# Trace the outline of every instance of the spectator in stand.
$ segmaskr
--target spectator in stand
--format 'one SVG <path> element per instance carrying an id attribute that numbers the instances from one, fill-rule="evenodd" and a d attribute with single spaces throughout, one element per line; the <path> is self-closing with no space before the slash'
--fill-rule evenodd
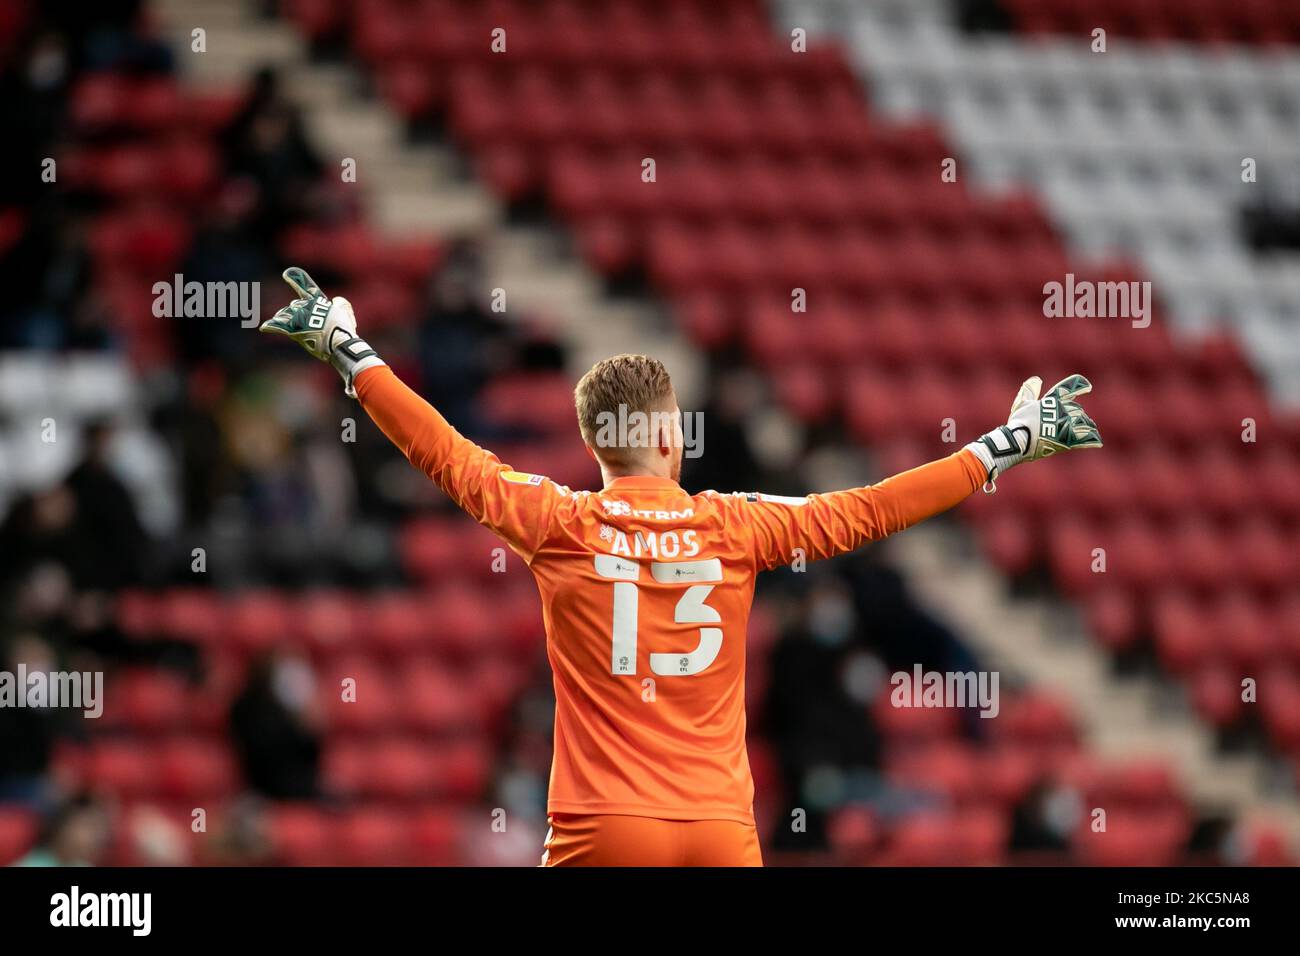
<path id="1" fill-rule="evenodd" d="M 21 499 L 0 526 L 0 587 L 24 579 L 35 567 L 51 563 L 65 570 L 76 589 L 116 589 L 137 583 L 140 573 L 140 558 L 146 538 L 130 493 L 114 472 L 108 459 L 114 430 L 107 421 L 91 422 L 84 433 L 85 453 L 64 482 Z"/>
<path id="2" fill-rule="evenodd" d="M 775 746 L 788 806 L 779 819 L 788 820 L 796 806 L 807 811 L 807 833 L 794 836 L 788 827 L 777 827 L 772 845 L 778 849 L 816 850 L 826 847 L 826 814 L 855 789 L 857 798 L 868 799 L 873 795 L 875 775 L 881 760 L 881 741 L 870 711 L 870 695 L 862 692 L 857 677 L 867 660 L 854 644 L 858 625 L 849 591 L 834 575 L 822 573 L 805 597 L 786 607 L 786 618 L 769 663 L 770 682 L 763 710 L 765 729 Z"/>
<path id="3" fill-rule="evenodd" d="M 79 69 L 166 73 L 172 70 L 172 54 L 169 44 L 150 36 L 145 29 L 144 0 L 98 0 L 93 4 L 86 4 L 80 0 L 44 0 L 37 6 L 39 22 L 70 41 L 75 64 Z"/>
<path id="4" fill-rule="evenodd" d="M 216 508 L 218 499 L 230 480 L 230 462 L 222 447 L 222 435 L 218 415 L 227 385 L 225 368 L 215 362 L 206 362 L 193 370 L 181 383 L 171 402 L 158 413 L 157 425 L 171 437 L 178 457 L 184 528 L 197 530 L 208 524 Z"/>
<path id="5" fill-rule="evenodd" d="M 63 712 L 52 707 L 30 707 L 0 706 L 0 802 L 22 803 L 38 808 L 46 806 L 53 798 L 53 785 L 48 775 L 54 748 L 60 732 Z M 49 673 L 57 668 L 54 651 L 48 643 L 35 634 L 20 634 L 11 642 L 4 657 L 4 669 L 14 675 L 22 665 L 30 672 Z"/>
<path id="6" fill-rule="evenodd" d="M 131 493 L 112 468 L 110 458 L 115 432 L 114 426 L 106 420 L 88 422 L 84 432 L 85 454 L 67 478 L 67 484 L 76 501 L 76 531 L 79 547 L 86 556 L 76 583 L 82 589 L 117 590 L 137 584 L 141 575 L 141 558 L 146 538 Z"/>
<path id="7" fill-rule="evenodd" d="M 206 850 L 206 858 L 217 865 L 232 866 L 277 865 L 274 845 L 263 801 L 250 794 L 234 800 L 219 822 Z"/>
<path id="8" fill-rule="evenodd" d="M 752 373 L 742 369 L 718 370 L 712 377 L 709 398 L 703 411 L 705 452 L 700 457 L 685 460 L 683 485 L 693 490 L 746 491 L 769 487 L 756 458 L 747 433 L 746 418 L 751 411 L 760 406 L 761 397 L 758 392 L 758 384 Z M 701 436 L 691 436 L 698 441 Z"/>
<path id="9" fill-rule="evenodd" d="M 258 213 L 252 224 L 256 235 L 274 238 L 289 224 L 310 218 L 315 208 L 316 186 L 324 171 L 324 166 L 308 140 L 299 111 L 281 96 L 277 74 L 268 69 L 257 74 L 249 98 L 242 112 L 232 123 L 226 135 L 228 173 L 249 178 L 257 186 L 259 193 Z"/>
<path id="10" fill-rule="evenodd" d="M 47 146 L 61 134 L 69 85 L 71 52 L 66 36 L 56 30 L 40 29 L 33 32 L 28 41 L 11 59 L 0 65 L 0 121 L 5 131 L 6 147 L 0 154 L 0 207 L 52 199 L 50 191 L 34 192 L 31 186 L 33 171 L 41 168 L 41 161 L 49 154 Z M 22 287 L 13 285 L 13 294 L 22 294 Z"/>
<path id="11" fill-rule="evenodd" d="M 84 561 L 79 549 L 81 541 L 76 529 L 77 499 L 67 485 L 60 483 L 18 499 L 0 525 L 0 592 L 14 591 L 37 570 L 43 567 L 57 568 L 66 578 L 73 577 Z M 4 601 L 5 607 L 13 609 L 15 602 L 11 599 Z"/>
<path id="12" fill-rule="evenodd" d="M 884 660 L 891 673 L 898 670 L 910 671 L 918 662 L 925 671 L 954 672 L 971 672 L 980 670 L 979 662 L 960 639 L 942 622 L 934 617 L 909 594 L 902 574 L 882 561 L 880 549 L 867 548 L 842 563 L 847 572 L 866 644 Z M 962 709 L 962 726 L 968 737 L 977 739 L 988 732 L 990 721 L 979 718 L 979 706 L 973 705 Z"/>
<path id="13" fill-rule="evenodd" d="M 135 865 L 160 866 L 186 866 L 192 862 L 186 827 L 175 817 L 153 806 L 141 804 L 132 807 L 124 812 L 119 822 L 120 842 L 124 846 L 130 862 Z"/>
<path id="14" fill-rule="evenodd" d="M 94 797 L 83 793 L 69 798 L 52 811 L 43 824 L 35 847 L 13 865 L 23 867 L 46 867 L 59 866 L 80 867 L 97 865 L 111 838 L 107 810 Z"/>
<path id="15" fill-rule="evenodd" d="M 319 769 L 321 756 L 320 717 L 315 698 L 315 677 L 306 661 L 290 653 L 275 650 L 261 659 L 252 668 L 246 685 L 233 704 L 230 713 L 230 725 L 246 781 L 255 792 L 272 799 L 301 800 L 320 798 Z"/>
<path id="16" fill-rule="evenodd" d="M 84 225 L 55 199 L 41 204 L 25 213 L 25 228 L 15 243 L 0 256 L 0 279 L 15 290 L 5 303 L 5 319 L 0 324 L 0 348 L 62 348 L 101 349 L 110 341 L 99 314 L 83 303 L 92 300 L 91 261 L 85 244 Z"/>
<path id="17" fill-rule="evenodd" d="M 182 268 L 186 281 L 202 283 L 263 282 L 278 271 L 268 234 L 258 232 L 259 204 L 262 198 L 258 183 L 246 177 L 223 183 L 196 234 Z M 174 323 L 174 332 L 180 354 L 187 363 L 218 360 L 237 361 L 253 350 L 249 341 L 256 342 L 240 322 L 202 319 Z"/>
<path id="18" fill-rule="evenodd" d="M 1069 847 L 1070 837 L 1077 825 L 1082 809 L 1078 793 L 1045 777 L 1037 780 L 1013 810 L 1010 849 L 1012 853 L 1033 854 L 1036 859 L 1053 859 L 1063 857 Z"/>
<path id="19" fill-rule="evenodd" d="M 487 306 L 489 297 L 480 244 L 472 238 L 463 237 L 450 242 L 442 268 L 430 280 L 428 305 L 420 330 L 420 355 L 423 389 L 428 400 L 463 433 L 481 436 L 484 427 L 479 410 L 478 396 L 486 382 L 506 365 L 510 352 L 510 328 Z"/>

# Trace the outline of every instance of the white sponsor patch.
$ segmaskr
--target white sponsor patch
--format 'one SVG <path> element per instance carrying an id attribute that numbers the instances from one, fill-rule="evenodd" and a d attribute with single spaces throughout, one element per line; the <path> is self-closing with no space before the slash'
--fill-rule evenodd
<path id="1" fill-rule="evenodd" d="M 772 495 L 760 493 L 756 495 L 759 501 L 796 506 L 806 505 L 809 500 L 805 497 L 796 497 Z"/>
<path id="2" fill-rule="evenodd" d="M 723 580 L 722 568 L 720 559 L 714 558 L 698 561 L 656 562 L 651 565 L 653 578 L 658 582 L 678 584 L 682 583 L 719 582 Z"/>

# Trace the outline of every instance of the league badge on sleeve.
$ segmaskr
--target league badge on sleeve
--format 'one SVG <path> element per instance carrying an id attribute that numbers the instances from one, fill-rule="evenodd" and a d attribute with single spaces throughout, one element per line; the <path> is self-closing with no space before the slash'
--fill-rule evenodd
<path id="1" fill-rule="evenodd" d="M 515 471 L 503 471 L 500 476 L 502 480 L 512 483 L 537 486 L 542 484 L 544 476 L 536 474 L 532 474 Z"/>

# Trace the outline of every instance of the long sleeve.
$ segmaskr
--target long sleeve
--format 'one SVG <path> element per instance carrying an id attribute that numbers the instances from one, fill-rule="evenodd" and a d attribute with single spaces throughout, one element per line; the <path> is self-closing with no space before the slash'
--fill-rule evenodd
<path id="1" fill-rule="evenodd" d="M 434 408 L 407 386 L 385 365 L 364 370 L 354 383 L 359 402 L 385 435 L 404 453 L 413 466 L 425 474 L 463 510 L 508 542 L 526 561 L 530 561 L 545 540 L 556 505 L 568 491 L 541 476 L 517 473 L 495 456 L 459 434 Z"/>
<path id="2" fill-rule="evenodd" d="M 789 564 L 800 553 L 808 560 L 817 560 L 852 551 L 869 541 L 878 540 L 955 506 L 983 485 L 988 474 L 973 453 L 965 450 L 899 474 L 871 486 L 798 498 L 751 495 L 736 503 L 741 516 L 753 531 L 756 562 L 761 570 Z"/>

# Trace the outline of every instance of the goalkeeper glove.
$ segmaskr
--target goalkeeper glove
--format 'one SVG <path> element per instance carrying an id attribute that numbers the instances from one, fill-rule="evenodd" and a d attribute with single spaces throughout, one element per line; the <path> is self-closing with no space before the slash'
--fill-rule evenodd
<path id="1" fill-rule="evenodd" d="M 1041 399 L 1042 379 L 1034 375 L 1023 383 L 1012 406 L 1008 422 L 966 446 L 981 460 L 989 473 L 984 489 L 987 494 L 996 491 L 995 479 L 1019 463 L 1047 457 L 1060 452 L 1086 448 L 1100 448 L 1103 444 L 1096 425 L 1073 399 L 1091 391 L 1091 383 L 1083 375 L 1073 374 L 1055 385 Z"/>
<path id="2" fill-rule="evenodd" d="M 343 377 L 346 395 L 355 398 L 354 381 L 359 372 L 374 366 L 386 364 L 364 340 L 358 337 L 355 317 L 350 302 L 342 297 L 331 299 L 325 295 L 307 273 L 299 267 L 290 267 L 281 274 L 298 297 L 261 325 L 259 331 L 286 334 L 319 360 L 330 363 Z"/>

